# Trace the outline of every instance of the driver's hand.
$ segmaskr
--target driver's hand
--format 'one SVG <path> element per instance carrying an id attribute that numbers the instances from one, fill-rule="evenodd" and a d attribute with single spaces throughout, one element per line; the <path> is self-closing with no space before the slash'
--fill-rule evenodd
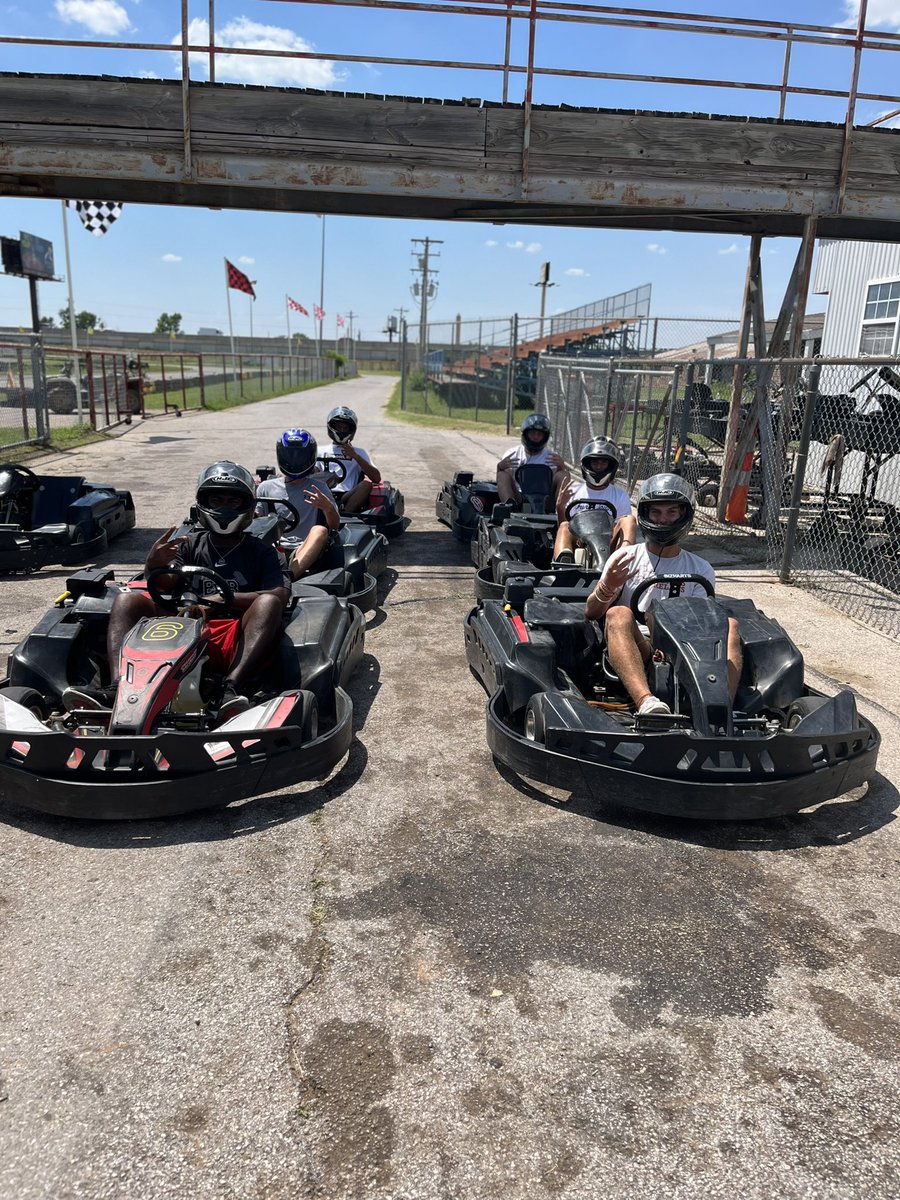
<path id="1" fill-rule="evenodd" d="M 331 473 L 326 477 L 325 481 L 329 487 L 329 488 L 333 488 L 336 484 L 340 482 L 339 476 L 335 473 Z"/>
<path id="2" fill-rule="evenodd" d="M 152 570 L 169 567 L 180 550 L 188 540 L 186 536 L 173 539 L 172 536 L 178 526 L 172 526 L 153 543 L 147 557 L 145 566 L 148 570 Z"/>
<path id="3" fill-rule="evenodd" d="M 511 470 L 515 465 L 516 460 L 514 454 L 508 454 L 498 462 L 497 470 Z"/>
<path id="4" fill-rule="evenodd" d="M 555 452 L 549 452 L 547 462 L 556 470 L 562 470 L 565 466 L 565 462 L 561 455 Z"/>
<path id="5" fill-rule="evenodd" d="M 607 592 L 613 591 L 617 594 L 627 581 L 630 574 L 636 548 L 630 544 L 619 548 L 611 554 L 605 565 L 601 576 L 600 583 Z"/>
<path id="6" fill-rule="evenodd" d="M 315 483 L 309 483 L 304 492 L 304 499 L 307 503 L 320 510 L 325 511 L 334 506 L 331 500 Z"/>

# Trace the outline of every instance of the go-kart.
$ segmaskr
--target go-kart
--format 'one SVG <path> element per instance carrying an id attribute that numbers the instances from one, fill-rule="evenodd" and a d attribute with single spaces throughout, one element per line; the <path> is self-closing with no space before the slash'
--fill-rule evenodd
<path id="1" fill-rule="evenodd" d="M 404 532 L 407 522 L 404 516 L 405 502 L 402 493 L 385 480 L 372 486 L 368 499 L 368 507 L 357 513 L 345 514 L 342 507 L 344 495 L 340 489 L 340 485 L 346 477 L 346 461 L 329 455 L 317 458 L 317 466 L 334 480 L 333 490 L 341 513 L 342 521 L 357 519 L 375 528 L 389 539 L 394 539 Z"/>
<path id="2" fill-rule="evenodd" d="M 109 683 L 110 671 L 105 649 L 106 631 L 115 596 L 120 590 L 109 571 L 80 571 L 69 579 L 66 592 L 11 654 L 8 677 L 0 682 L 0 798 L 55 815 L 107 819 L 159 817 L 221 805 L 327 775 L 347 751 L 352 737 L 352 703 L 343 687 L 363 652 L 364 619 L 356 607 L 309 586 L 291 600 L 280 641 L 253 687 L 251 709 L 220 723 L 217 708 L 222 683 L 205 670 L 208 629 L 199 606 L 197 580 L 211 581 L 221 598 L 225 616 L 233 595 L 227 581 L 208 568 L 182 567 L 170 595 L 158 592 L 157 577 L 173 572 L 151 572 L 143 586 L 170 615 L 141 619 L 127 636 L 119 664 L 121 680 L 112 706 L 67 710 L 61 699 L 66 688 Z"/>
<path id="3" fill-rule="evenodd" d="M 509 505 L 496 505 L 491 516 L 479 520 L 472 553 L 476 566 L 474 589 L 476 599 L 501 598 L 509 578 L 530 578 L 538 586 L 582 587 L 585 596 L 602 571 L 612 548 L 614 526 L 617 515 L 614 505 L 604 500 L 589 500 L 578 498 L 568 502 L 564 515 L 579 546 L 579 563 L 571 565 L 554 565 L 552 559 L 557 526 L 555 516 L 540 514 L 509 514 Z"/>
<path id="4" fill-rule="evenodd" d="M 466 652 L 471 669 L 487 690 L 487 740 L 494 757 L 523 776 L 628 807 L 680 817 L 723 820 L 754 820 L 792 813 L 833 798 L 867 782 L 875 771 L 880 739 L 877 729 L 857 712 L 855 698 L 848 690 L 830 698 L 805 685 L 803 658 L 782 627 L 748 600 L 673 595 L 650 604 L 654 659 L 648 681 L 654 693 L 671 706 L 671 715 L 637 716 L 606 657 L 602 627 L 584 618 L 583 597 L 564 587 L 536 590 L 531 580 L 508 582 L 504 600 L 482 600 L 465 621 Z M 742 677 L 733 704 L 729 698 L 725 652 L 729 615 L 738 619 L 743 652 Z M 701 576 L 663 576 L 646 581 L 646 588 L 665 581 L 676 594 L 687 580 L 709 586 Z M 645 586 L 635 590 L 631 608 L 636 615 Z"/>
<path id="5" fill-rule="evenodd" d="M 449 527 L 458 541 L 469 542 L 473 538 L 479 518 L 492 512 L 494 507 L 500 501 L 496 481 L 475 480 L 473 472 L 459 471 L 454 474 L 452 481 L 445 481 L 436 499 L 435 508 L 437 519 Z"/>
<path id="6" fill-rule="evenodd" d="M 21 464 L 7 463 L 0 466 L 0 572 L 28 572 L 49 564 L 71 565 L 91 558 L 105 551 L 109 540 L 135 525 L 135 510 L 131 494 L 110 485 L 89 483 L 81 476 L 40 476 Z"/>
<path id="7" fill-rule="evenodd" d="M 372 526 L 349 516 L 343 518 L 339 530 L 330 533 L 327 547 L 316 565 L 318 569 L 295 581 L 292 587 L 295 595 L 302 595 L 304 587 L 313 586 L 328 594 L 344 598 L 365 613 L 375 608 L 377 601 L 377 579 L 386 567 L 388 544 L 386 536 Z M 279 548 L 289 560 L 299 543 L 290 536 L 299 523 L 299 513 L 290 500 L 258 496 L 257 505 L 266 511 L 252 522 L 248 531 Z"/>

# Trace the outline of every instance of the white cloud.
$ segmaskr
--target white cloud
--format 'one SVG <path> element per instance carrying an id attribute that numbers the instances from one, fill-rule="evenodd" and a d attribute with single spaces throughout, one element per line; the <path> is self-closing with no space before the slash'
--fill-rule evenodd
<path id="1" fill-rule="evenodd" d="M 564 275 L 572 277 L 581 277 L 585 278 L 589 277 L 589 273 L 585 269 L 577 267 L 569 268 L 564 271 Z"/>
<path id="2" fill-rule="evenodd" d="M 489 239 L 485 241 L 484 245 L 489 248 L 496 247 L 499 243 L 493 239 Z"/>
<path id="3" fill-rule="evenodd" d="M 158 79 L 162 78 L 155 72 L 150 70 L 143 70 L 138 73 L 138 78 L 145 79 Z"/>
<path id="4" fill-rule="evenodd" d="M 103 36 L 114 36 L 124 32 L 131 28 L 129 17 L 124 7 L 114 0 L 55 0 L 54 8 L 58 16 L 66 23 L 83 25 L 89 32 Z"/>
<path id="5" fill-rule="evenodd" d="M 738 253 L 738 247 L 736 243 L 732 243 L 731 245 L 726 248 L 718 250 L 718 255 L 729 255 L 733 254 Z"/>
<path id="6" fill-rule="evenodd" d="M 162 261 L 169 263 L 181 262 L 183 257 L 172 253 L 167 253 L 162 256 Z"/>
<path id="7" fill-rule="evenodd" d="M 247 256 L 240 256 L 237 261 L 244 265 L 255 265 L 255 259 L 251 257 Z"/>
<path id="8" fill-rule="evenodd" d="M 655 253 L 660 255 L 664 255 L 668 253 L 668 249 L 656 243 L 651 243 L 647 245 L 647 250 L 652 253 Z"/>
<path id="9" fill-rule="evenodd" d="M 526 253 L 533 254 L 538 252 L 543 248 L 540 242 L 530 242 L 524 248 Z"/>
<path id="10" fill-rule="evenodd" d="M 892 28 L 900 31 L 900 2 L 896 0 L 870 0 L 867 10 L 866 21 L 866 29 L 883 28 Z M 844 0 L 844 5 L 846 20 L 840 24 L 856 26 L 858 22 L 859 6 L 859 0 Z"/>
<path id="11" fill-rule="evenodd" d="M 338 71 L 334 63 L 330 61 L 219 54 L 216 58 L 216 76 L 217 80 L 263 85 L 286 85 L 327 89 L 346 77 L 346 73 Z M 216 30 L 216 43 L 221 46 L 243 49 L 287 51 L 308 53 L 314 50 L 313 45 L 289 29 L 253 21 L 245 17 L 237 17 Z M 207 20 L 196 18 L 189 23 L 188 35 L 191 45 L 202 45 L 210 40 Z M 194 53 L 190 55 L 192 72 L 203 75 L 208 72 L 208 54 Z M 172 39 L 173 45 L 181 42 L 179 35 Z"/>
<path id="12" fill-rule="evenodd" d="M 522 240 L 518 240 L 513 242 L 506 242 L 506 247 L 514 250 L 520 250 L 525 248 L 525 244 Z"/>

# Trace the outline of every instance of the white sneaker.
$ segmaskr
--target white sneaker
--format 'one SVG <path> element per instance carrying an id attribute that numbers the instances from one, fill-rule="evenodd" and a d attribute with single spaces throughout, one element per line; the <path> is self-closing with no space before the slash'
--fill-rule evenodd
<path id="1" fill-rule="evenodd" d="M 637 715 L 671 715 L 671 711 L 668 705 L 656 696 L 651 695 L 645 698 L 637 710 Z"/>

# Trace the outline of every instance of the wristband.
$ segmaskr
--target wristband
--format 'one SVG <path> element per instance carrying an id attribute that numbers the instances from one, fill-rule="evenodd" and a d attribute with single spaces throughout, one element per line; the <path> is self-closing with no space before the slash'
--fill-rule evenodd
<path id="1" fill-rule="evenodd" d="M 616 590 L 608 590 L 602 579 L 598 581 L 593 590 L 594 596 L 602 603 L 612 600 L 616 594 Z"/>

